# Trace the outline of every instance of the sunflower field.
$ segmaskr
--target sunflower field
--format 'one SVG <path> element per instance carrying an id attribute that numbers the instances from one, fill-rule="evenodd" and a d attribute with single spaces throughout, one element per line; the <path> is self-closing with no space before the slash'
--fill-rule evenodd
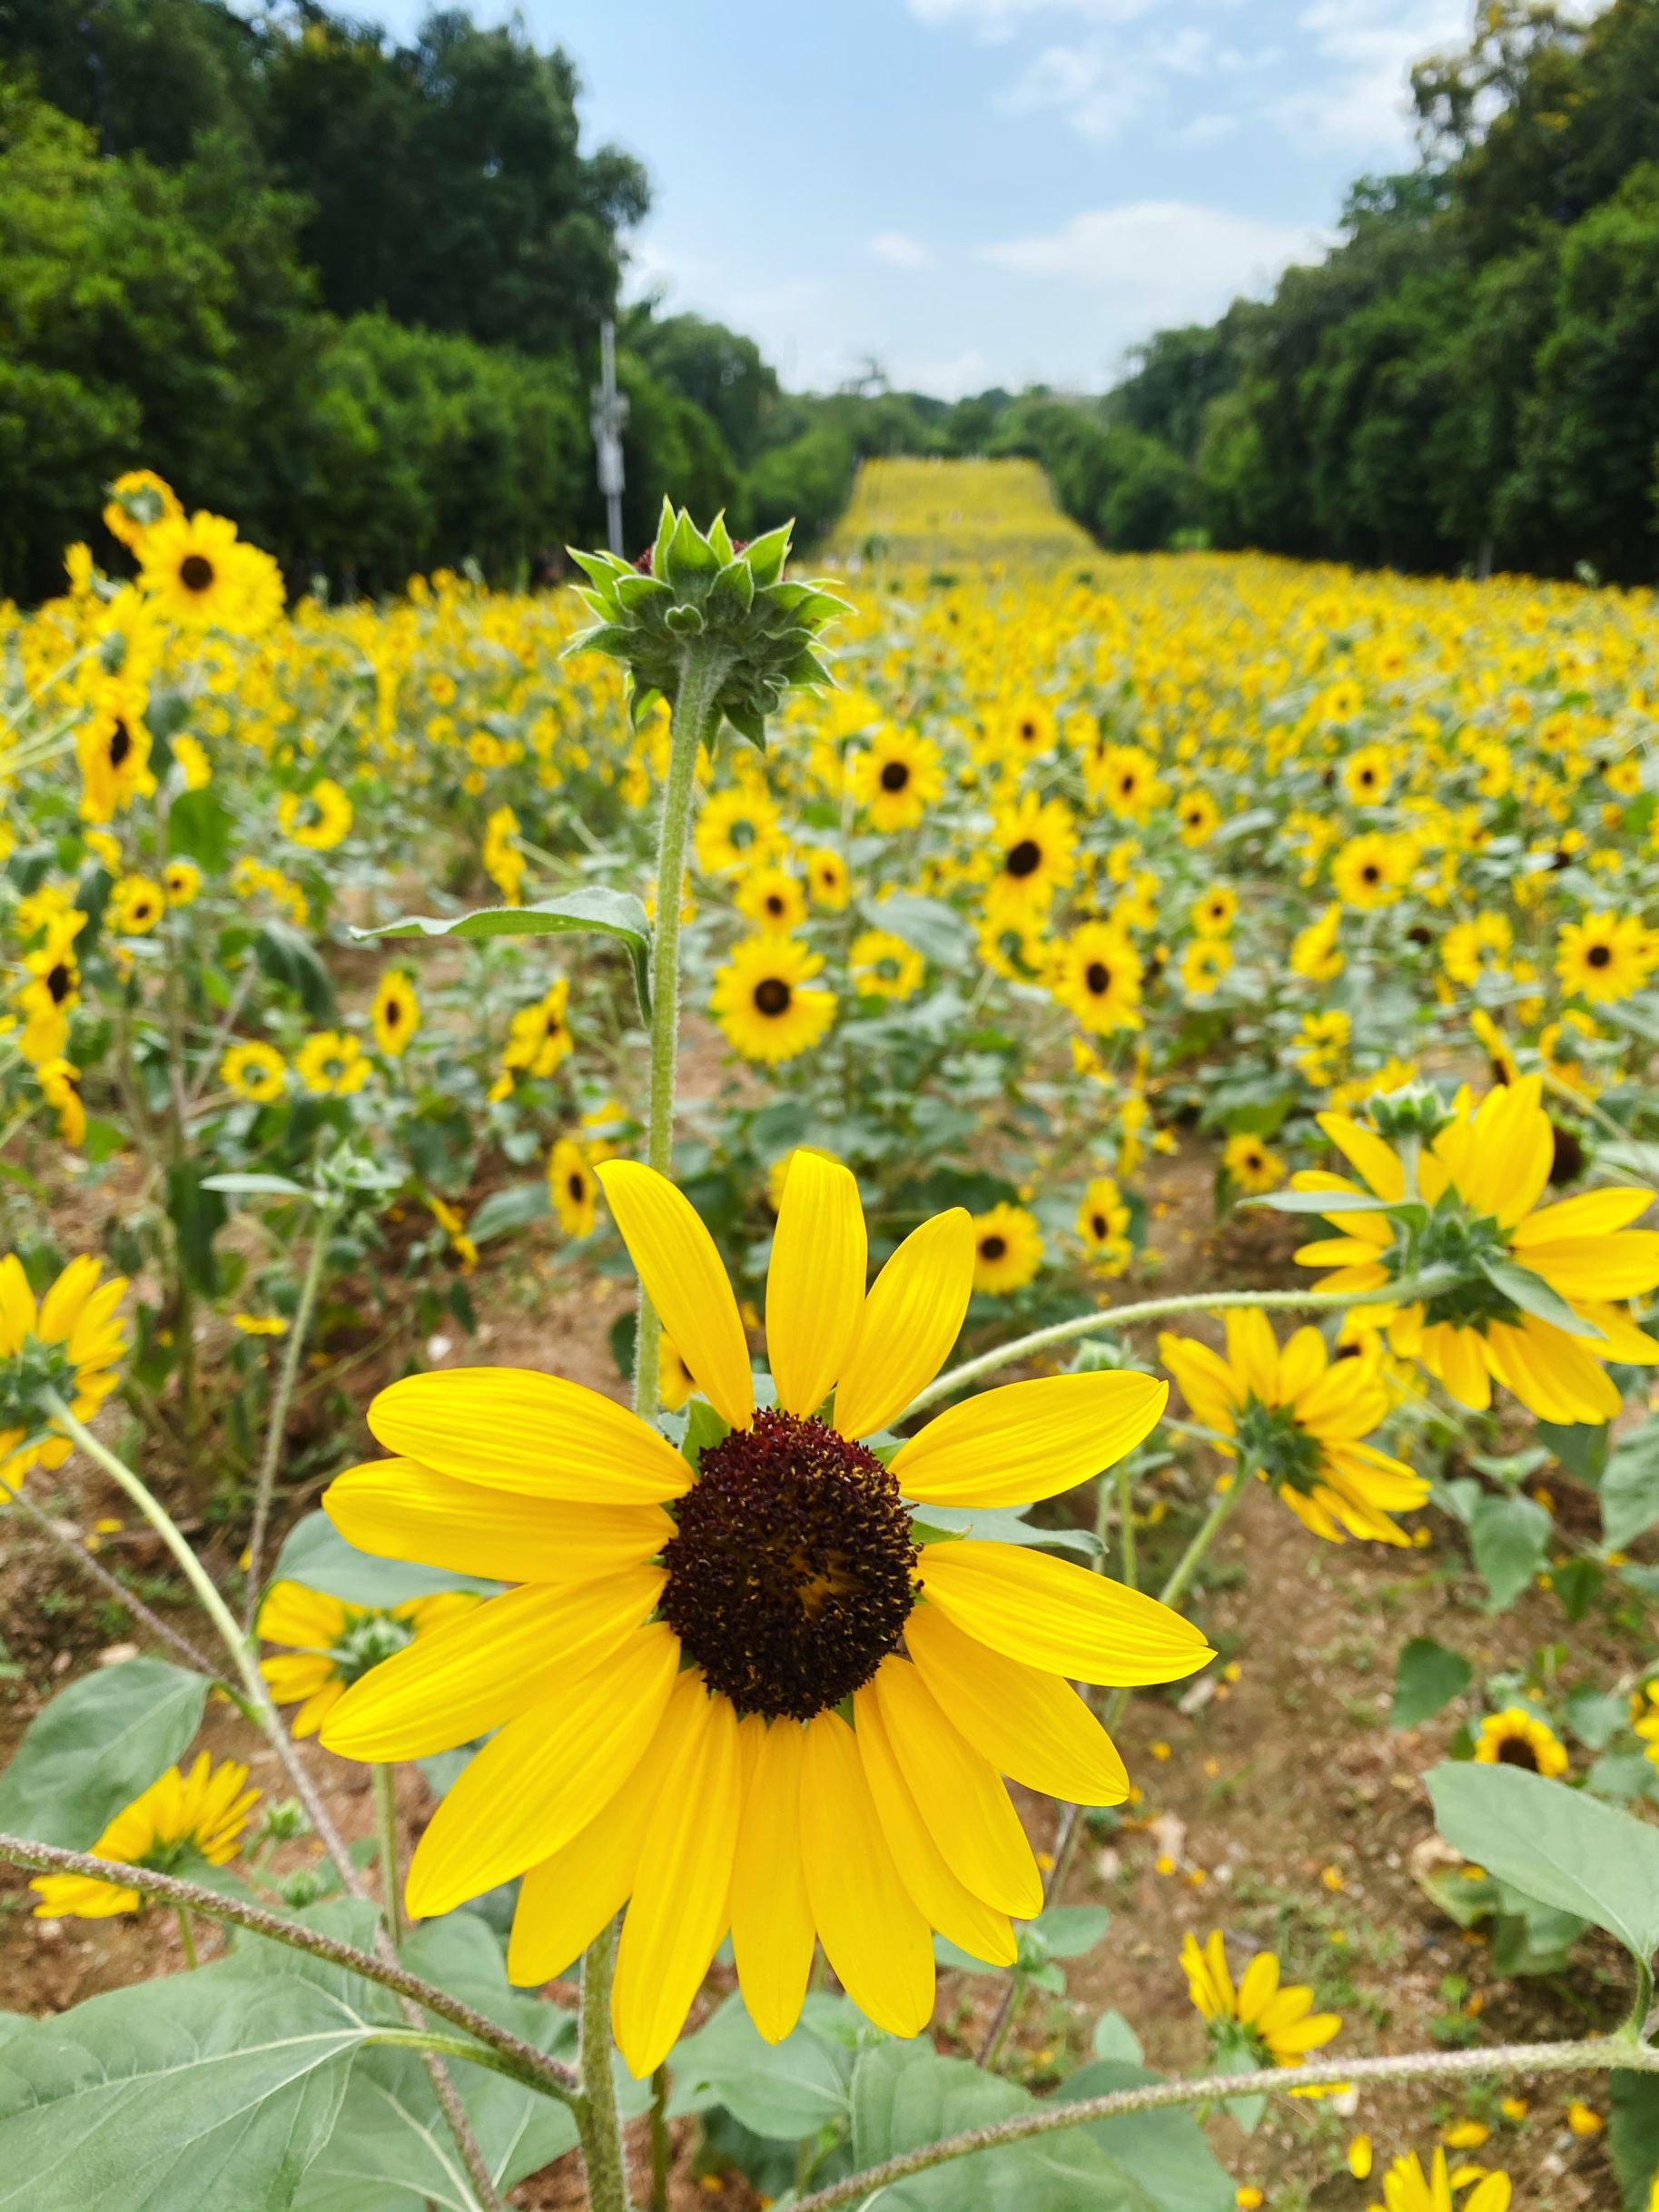
<path id="1" fill-rule="evenodd" d="M 1659 614 L 1651 594 L 1511 578 L 1437 582 L 1210 552 L 1108 556 L 1064 522 L 1032 463 L 870 463 L 815 578 L 778 529 L 745 546 L 670 508 L 639 562 L 578 553 L 584 586 L 518 597 L 446 571 L 380 605 L 291 596 L 270 557 L 146 471 L 110 488 L 120 576 L 71 546 L 59 597 L 0 612 L 0 920 L 10 954 L 0 1035 L 0 2207 L 44 2212 L 518 2212 L 1019 2206 L 1022 2212 L 1659 2212 Z"/>

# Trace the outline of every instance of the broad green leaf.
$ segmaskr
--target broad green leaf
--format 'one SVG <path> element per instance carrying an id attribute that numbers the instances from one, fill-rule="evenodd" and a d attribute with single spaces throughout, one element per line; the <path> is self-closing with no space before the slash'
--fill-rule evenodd
<path id="1" fill-rule="evenodd" d="M 1599 1485 L 1605 1544 L 1610 1549 L 1622 1549 L 1659 1524 L 1659 1417 L 1652 1417 L 1615 1445 L 1610 1454 Z"/>
<path id="2" fill-rule="evenodd" d="M 216 1965 L 104 1995 L 26 2029 L 0 2044 L 0 2212 L 291 2212 L 308 2168 L 328 2138 L 346 2089 L 349 2061 L 367 2032 L 327 1991 L 300 1979 L 274 1976 L 257 1985 Z"/>
<path id="3" fill-rule="evenodd" d="M 1070 2129 L 955 2160 L 891 2186 L 881 2195 L 882 2212 L 1153 2212 L 1157 2200 L 1135 2184 L 1082 2128 Z M 941 2058 L 926 2041 L 888 2041 L 868 2047 L 858 2055 L 853 2077 L 853 2158 L 855 2170 L 976 2127 L 1032 2109 L 1035 2102 L 1019 2084 L 983 2071 L 966 2060 Z"/>
<path id="4" fill-rule="evenodd" d="M 172 800 L 167 811 L 167 841 L 169 853 L 194 860 L 209 876 L 222 874 L 229 863 L 235 824 L 232 812 L 210 787 L 181 793 Z"/>
<path id="5" fill-rule="evenodd" d="M 479 1244 L 499 1234 L 525 1227 L 549 1215 L 550 1202 L 546 1177 L 511 1185 L 489 1194 L 478 1207 L 468 1224 L 468 1233 Z"/>
<path id="6" fill-rule="evenodd" d="M 1049 1528 L 1033 1526 L 1014 1507 L 958 1508 L 931 1504 L 916 1509 L 913 1520 L 917 1539 L 924 1542 L 934 1536 L 973 1538 L 1079 1553 L 1091 1557 L 1101 1555 L 1105 1547 L 1095 1531 L 1081 1526 Z"/>
<path id="7" fill-rule="evenodd" d="M 1070 1958 L 1083 1955 L 1101 1941 L 1110 1926 L 1111 1915 L 1106 1907 L 1085 1905 L 1050 1906 L 1026 1925 L 1026 1931 L 1039 1938 L 1049 1958 Z"/>
<path id="8" fill-rule="evenodd" d="M 158 1659 L 140 1657 L 85 1674 L 60 1693 L 34 1718 L 0 1780 L 0 1830 L 68 1849 L 87 1850 L 118 1812 L 182 1757 L 200 1727 L 209 1684 L 206 1677 Z"/>
<path id="9" fill-rule="evenodd" d="M 1610 2110 L 1607 2142 L 1608 2157 L 1619 2187 L 1623 2212 L 1650 2212 L 1652 2187 L 1659 2180 L 1659 2075 L 1620 2069 L 1610 2075 Z"/>
<path id="10" fill-rule="evenodd" d="M 1532 1499 L 1516 1494 L 1482 1494 L 1470 1517 L 1470 1545 L 1475 1565 L 1486 1584 L 1492 1610 L 1502 1610 L 1530 1585 L 1545 1560 L 1553 1526 L 1551 1516 Z"/>
<path id="11" fill-rule="evenodd" d="M 1659 1948 L 1659 1830 L 1570 1787 L 1516 1767 L 1465 1762 L 1442 1763 L 1427 1777 L 1439 1832 L 1453 1847 L 1527 1896 L 1594 1922 L 1616 1937 L 1637 1958 L 1647 1961 Z"/>
<path id="12" fill-rule="evenodd" d="M 1541 1276 L 1509 1259 L 1484 1258 L 1476 1262 L 1487 1280 L 1516 1307 L 1573 1336 L 1601 1341 L 1601 1332 L 1578 1314 Z"/>
<path id="13" fill-rule="evenodd" d="M 973 949 L 973 934 L 963 918 L 943 902 L 918 894 L 898 894 L 885 900 L 867 902 L 864 910 L 873 926 L 888 932 L 944 970 L 964 966 Z"/>
<path id="14" fill-rule="evenodd" d="M 1095 2058 L 1132 2065 L 1141 2065 L 1145 2055 L 1139 2038 L 1131 2025 L 1121 2012 L 1114 2010 L 1101 2014 L 1096 2021 L 1091 2039 Z"/>
<path id="15" fill-rule="evenodd" d="M 1239 1203 L 1294 1214 L 1328 1215 L 1352 1212 L 1378 1213 L 1390 1210 L 1380 1198 L 1357 1191 L 1317 1191 L 1294 1190 L 1263 1194 L 1243 1200 Z"/>
<path id="16" fill-rule="evenodd" d="M 496 1591 L 500 1585 L 479 1578 L 462 1576 L 439 1568 L 392 1560 L 363 1553 L 346 1542 L 321 1510 L 305 1516 L 290 1533 L 282 1546 L 271 1579 L 291 1579 L 356 1605 L 387 1608 L 414 1597 L 451 1590 Z"/>
<path id="17" fill-rule="evenodd" d="M 1561 1466 L 1582 1481 L 1594 1485 L 1599 1483 L 1607 1460 L 1609 1437 L 1608 1424 L 1554 1424 L 1539 1421 L 1535 1429 L 1539 1442 L 1545 1446 Z"/>
<path id="18" fill-rule="evenodd" d="M 372 929 L 351 931 L 358 939 L 454 936 L 469 940 L 507 935 L 541 935 L 591 932 L 617 938 L 628 952 L 641 1010 L 649 1018 L 651 927 L 642 902 L 634 894 L 595 886 L 575 890 L 554 899 L 523 906 L 487 908 L 448 919 L 410 915 Z"/>
<path id="19" fill-rule="evenodd" d="M 1401 1651 L 1397 1663 L 1389 1722 L 1391 1729 L 1412 1729 L 1437 1713 L 1468 1687 L 1473 1673 L 1467 1660 L 1427 1636 L 1411 1638 Z"/>
<path id="20" fill-rule="evenodd" d="M 1161 2212 L 1230 2212 L 1235 2201 L 1233 2182 L 1212 2154 L 1199 2124 L 1190 2112 L 1173 2108 L 1131 2115 L 1090 2124 L 1087 2131 Z M 1069 2102 L 1141 2086 L 1160 2079 L 1133 2061 L 1106 2054 L 1068 2079 L 1055 2096 Z"/>
<path id="21" fill-rule="evenodd" d="M 262 923 L 254 940 L 255 955 L 262 969 L 271 980 L 296 992 L 307 1014 L 315 1022 L 323 1022 L 332 1019 L 335 1008 L 332 983 L 317 951 L 302 932 L 278 919 Z"/>
<path id="22" fill-rule="evenodd" d="M 198 1160 L 185 1157 L 168 1169 L 166 1179 L 166 1211 L 173 1225 L 181 1266 L 192 1287 L 206 1298 L 217 1295 L 219 1285 L 212 1239 L 228 1220 L 228 1210 L 222 1194 L 207 1187 Z"/>
<path id="23" fill-rule="evenodd" d="M 679 2041 L 668 2060 L 674 2086 L 671 2111 L 677 2115 L 697 2111 L 715 2102 L 725 2107 L 746 2129 L 767 2139 L 797 2140 L 845 2118 L 853 2062 L 851 2050 L 815 2025 L 811 2000 L 802 2022 L 781 2043 L 766 2044 L 755 2028 L 738 1994 L 734 1992 L 698 2030 Z M 831 1999 L 828 2003 L 841 2008 L 845 2000 Z"/>
<path id="24" fill-rule="evenodd" d="M 202 1178 L 202 1188 L 227 1195 L 252 1196 L 267 1196 L 309 1200 L 312 1194 L 303 1186 L 288 1178 L 272 1174 L 249 1172 L 216 1174 Z"/>

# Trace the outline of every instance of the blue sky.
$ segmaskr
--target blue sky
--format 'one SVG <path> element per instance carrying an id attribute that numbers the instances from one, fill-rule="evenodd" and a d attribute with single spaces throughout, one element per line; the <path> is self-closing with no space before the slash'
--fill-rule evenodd
<path id="1" fill-rule="evenodd" d="M 1131 345 L 1159 325 L 1210 317 L 1328 236 L 1348 181 L 1363 171 L 1405 165 L 1412 146 L 1405 85 L 1410 61 L 1466 38 L 1471 0 L 471 0 L 481 22 L 520 16 L 538 41 L 565 45 L 582 73 L 587 143 L 613 139 L 642 156 L 653 180 L 655 208 L 633 242 L 632 288 L 662 287 L 667 307 L 702 311 L 754 334 L 792 389 L 831 389 L 874 356 L 895 384 L 952 395 L 997 383 L 1101 389 Z M 425 0 L 346 0 L 406 36 L 426 11 Z"/>

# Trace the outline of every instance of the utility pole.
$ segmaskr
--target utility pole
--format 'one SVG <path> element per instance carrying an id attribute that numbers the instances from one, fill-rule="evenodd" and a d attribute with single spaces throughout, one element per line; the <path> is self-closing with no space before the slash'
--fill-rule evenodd
<path id="1" fill-rule="evenodd" d="M 624 462 L 621 435 L 628 418 L 628 400 L 616 386 L 615 323 L 608 317 L 600 323 L 600 382 L 592 389 L 590 424 L 595 442 L 598 487 L 606 500 L 607 541 L 610 551 L 620 558 L 623 551 L 621 497 L 624 487 Z"/>

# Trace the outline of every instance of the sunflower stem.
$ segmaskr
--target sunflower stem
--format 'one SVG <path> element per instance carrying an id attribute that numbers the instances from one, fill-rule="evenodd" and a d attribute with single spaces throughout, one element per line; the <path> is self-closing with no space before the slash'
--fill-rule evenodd
<path id="1" fill-rule="evenodd" d="M 584 1958 L 581 1985 L 578 2061 L 583 2090 L 576 2112 L 588 2195 L 588 2212 L 631 2212 L 613 2068 L 609 2010 L 617 1931 L 614 1921 L 589 1948 Z"/>
<path id="2" fill-rule="evenodd" d="M 182 1944 L 188 1970 L 195 1970 L 199 1962 L 189 1909 L 180 1904 L 175 1910 Z"/>
<path id="3" fill-rule="evenodd" d="M 340 1207 L 331 1204 L 320 1210 L 294 1317 L 286 1338 L 276 1392 L 272 1403 L 255 1493 L 249 1545 L 244 1611 L 245 1633 L 252 1634 L 262 1590 L 263 1555 L 270 1513 L 291 1401 L 326 1260 L 329 1239 Z"/>
<path id="4" fill-rule="evenodd" d="M 651 2212 L 669 2212 L 669 2183 L 672 2149 L 667 2121 L 667 2104 L 670 2083 L 669 2072 L 666 2063 L 654 2069 L 652 2077 L 652 2100 L 649 2118 L 651 2164 Z"/>
<path id="5" fill-rule="evenodd" d="M 1160 1604 L 1175 1606 L 1186 1592 L 1214 1540 L 1240 1503 L 1252 1470 L 1241 1460 L 1218 1480 L 1210 1510 L 1160 1593 Z"/>
<path id="6" fill-rule="evenodd" d="M 400 1950 L 403 1931 L 400 1903 L 400 1875 L 395 1766 L 388 1763 L 371 1767 L 382 1886 L 382 1911 L 393 1947 Z"/>

